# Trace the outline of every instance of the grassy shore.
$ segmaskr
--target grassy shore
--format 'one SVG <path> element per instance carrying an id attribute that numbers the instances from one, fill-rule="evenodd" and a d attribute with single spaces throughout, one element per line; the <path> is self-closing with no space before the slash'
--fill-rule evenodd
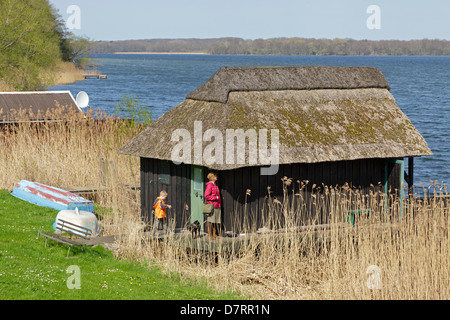
<path id="1" fill-rule="evenodd" d="M 137 184 L 139 177 L 139 159 L 117 155 L 118 148 L 141 129 L 137 126 L 129 126 L 111 116 L 91 110 L 85 115 L 70 115 L 67 122 L 50 122 L 42 125 L 23 122 L 17 126 L 0 128 L 0 190 L 0 246 L 0 299 L 235 299 L 238 295 L 211 289 L 205 280 L 181 277 L 180 273 L 167 270 L 150 259 L 138 259 L 120 248 L 126 244 L 127 248 L 140 242 L 138 194 L 127 192 L 124 183 Z M 103 183 L 99 171 L 99 157 L 115 164 L 117 169 L 111 177 L 111 189 L 98 194 L 95 201 L 97 212 L 106 212 L 103 222 L 104 235 L 125 234 L 118 242 L 119 250 L 111 252 L 101 247 L 87 248 L 82 252 L 75 248 L 71 250 L 71 257 L 66 260 L 67 246 L 51 242 L 48 248 L 44 249 L 44 239 L 35 239 L 39 230 L 52 231 L 52 224 L 57 214 L 55 210 L 38 207 L 12 197 L 9 193 L 17 182 L 23 179 L 40 182 L 59 187 L 78 186 L 99 186 Z M 65 284 L 69 276 L 66 271 L 70 265 L 79 265 L 82 275 L 82 290 L 69 290 Z M 94 116 L 103 120 L 94 121 Z M 53 117 L 58 117 L 58 111 Z"/>
<path id="2" fill-rule="evenodd" d="M 44 246 L 45 238 L 37 238 L 38 231 L 52 232 L 52 224 L 57 214 L 55 210 L 36 206 L 11 196 L 7 190 L 0 190 L 0 226 L 2 231 L 0 235 L 0 300 L 57 299 L 81 299 L 85 300 L 118 299 L 174 300 L 195 299 L 236 299 L 236 295 L 218 292 L 209 289 L 203 284 L 194 282 L 188 279 L 181 279 L 179 274 L 173 273 L 163 273 L 156 265 L 143 261 L 138 263 L 115 258 L 114 254 L 100 246 L 86 247 L 83 251 L 76 247 L 72 248 L 69 258 L 66 258 L 67 246 L 49 240 L 46 249 Z M 80 280 L 80 289 L 70 289 L 72 272 L 70 272 L 69 266 L 78 266 L 81 273 Z"/>
<path id="3" fill-rule="evenodd" d="M 43 83 L 47 83 L 47 86 L 56 85 L 66 84 L 70 84 L 76 82 L 86 80 L 82 74 L 82 70 L 76 67 L 74 63 L 68 62 L 60 62 L 55 66 L 50 69 L 45 71 L 41 73 L 40 77 L 43 79 Z M 7 83 L 2 79 L 0 79 L 0 92 L 10 92 L 17 91 L 17 89 Z"/>
<path id="4" fill-rule="evenodd" d="M 74 64 L 70 62 L 61 62 L 56 68 L 53 85 L 68 84 L 76 82 L 85 80 L 84 76 L 82 74 L 82 70 L 81 70 Z"/>

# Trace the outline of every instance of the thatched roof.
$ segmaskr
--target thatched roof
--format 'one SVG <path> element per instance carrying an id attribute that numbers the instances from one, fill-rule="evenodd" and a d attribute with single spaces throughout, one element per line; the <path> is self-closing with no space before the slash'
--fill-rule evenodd
<path id="1" fill-rule="evenodd" d="M 0 122 L 16 122 L 25 118 L 30 121 L 47 120 L 46 113 L 59 109 L 62 113 L 69 113 L 74 110 L 81 113 L 81 110 L 78 106 L 70 91 L 34 91 L 30 92 L 0 92 Z"/>
<path id="2" fill-rule="evenodd" d="M 172 133 L 177 129 L 186 129 L 192 138 L 192 164 L 203 165 L 216 170 L 223 170 L 252 165 L 263 165 L 263 163 L 250 164 L 247 151 L 245 164 L 229 164 L 225 163 L 227 129 L 260 130 L 258 129 L 279 130 L 279 164 L 306 163 L 373 158 L 392 158 L 428 155 L 432 154 L 424 139 L 397 105 L 389 91 L 389 85 L 380 71 L 375 68 L 319 67 L 262 67 L 257 68 L 223 68 L 205 84 L 187 96 L 186 100 L 170 110 L 151 124 L 141 133 L 121 148 L 120 153 L 155 159 L 172 160 L 172 151 L 179 141 L 171 141 Z M 202 121 L 202 133 L 209 129 L 214 129 L 223 136 L 224 160 L 222 164 L 211 164 L 195 157 L 194 152 L 194 121 Z M 212 142 L 203 140 L 203 150 Z M 217 79 L 223 79 L 223 84 Z"/>
<path id="3" fill-rule="evenodd" d="M 372 67 L 344 67 L 310 66 L 299 67 L 291 66 L 285 67 L 223 67 L 205 83 L 187 96 L 188 99 L 226 103 L 230 92 L 237 91 L 263 91 L 296 90 L 337 89 L 378 88 L 384 88 L 390 90 L 389 84 L 379 69 Z"/>

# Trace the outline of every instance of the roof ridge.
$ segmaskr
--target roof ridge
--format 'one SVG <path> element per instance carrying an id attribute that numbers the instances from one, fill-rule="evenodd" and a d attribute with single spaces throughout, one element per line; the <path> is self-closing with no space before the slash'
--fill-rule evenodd
<path id="1" fill-rule="evenodd" d="M 227 66 L 220 69 L 204 84 L 189 94 L 185 98 L 190 99 L 203 101 L 227 103 L 228 99 L 229 93 L 235 91 L 264 91 L 297 90 L 338 89 L 381 88 L 390 90 L 389 84 L 384 76 L 378 68 L 374 67 L 348 66 Z"/>

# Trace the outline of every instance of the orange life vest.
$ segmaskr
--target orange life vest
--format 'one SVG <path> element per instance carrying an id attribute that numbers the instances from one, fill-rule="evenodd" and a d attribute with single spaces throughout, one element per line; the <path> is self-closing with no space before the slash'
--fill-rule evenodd
<path id="1" fill-rule="evenodd" d="M 165 204 L 163 200 L 158 197 L 155 201 L 153 207 L 155 210 L 155 217 L 158 219 L 165 218 L 166 216 L 166 210 L 167 206 Z"/>

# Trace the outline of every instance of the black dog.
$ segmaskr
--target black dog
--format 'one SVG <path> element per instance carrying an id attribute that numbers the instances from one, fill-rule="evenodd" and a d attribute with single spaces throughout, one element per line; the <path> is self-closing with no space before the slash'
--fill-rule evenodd
<path id="1" fill-rule="evenodd" d="M 192 223 L 188 223 L 187 225 L 187 229 L 190 231 L 191 231 L 192 238 L 196 238 L 200 235 L 200 231 L 201 227 L 200 223 L 197 219 L 196 221 Z"/>

